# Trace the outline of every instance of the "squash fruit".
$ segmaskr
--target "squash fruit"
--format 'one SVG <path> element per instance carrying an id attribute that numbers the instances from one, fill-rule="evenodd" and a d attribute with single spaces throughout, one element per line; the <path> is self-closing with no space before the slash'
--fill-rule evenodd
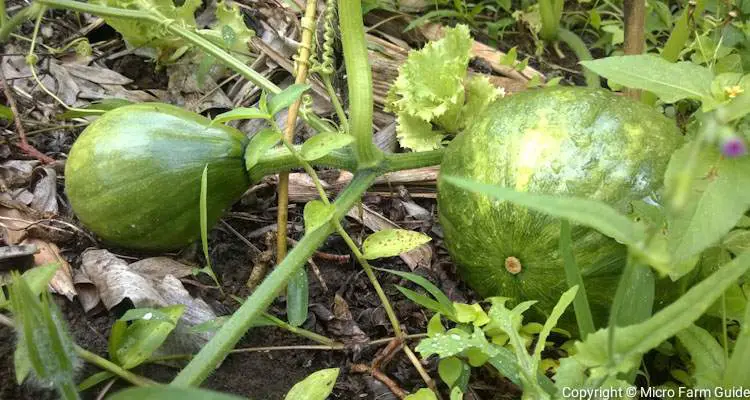
<path id="1" fill-rule="evenodd" d="M 661 187 L 662 178 L 671 154 L 684 140 L 673 122 L 649 107 L 605 90 L 561 87 L 522 92 L 495 101 L 463 132 L 448 145 L 441 166 L 441 176 L 450 175 L 533 193 L 582 197 L 606 202 L 623 212 L 629 212 L 630 202 L 648 196 Z M 463 279 L 483 297 L 502 296 L 523 300 L 538 300 L 535 309 L 544 315 L 549 313 L 567 286 L 562 260 L 558 248 L 560 222 L 555 218 L 506 202 L 500 202 L 482 195 L 460 189 L 438 178 L 438 211 L 446 245 Z M 574 256 L 581 270 L 595 321 L 599 326 L 604 323 L 627 254 L 623 246 L 593 230 L 574 225 L 572 230 Z"/>
<path id="2" fill-rule="evenodd" d="M 83 224 L 107 242 L 127 248 L 146 250 L 170 250 L 182 247 L 200 237 L 199 203 L 203 168 L 208 164 L 207 216 L 210 227 L 216 222 L 226 207 L 238 200 L 249 184 L 243 158 L 247 138 L 241 131 L 222 125 L 210 125 L 210 120 L 172 105 L 156 103 L 140 103 L 121 107 L 106 113 L 88 126 L 73 145 L 65 167 L 66 191 L 73 210 Z"/>

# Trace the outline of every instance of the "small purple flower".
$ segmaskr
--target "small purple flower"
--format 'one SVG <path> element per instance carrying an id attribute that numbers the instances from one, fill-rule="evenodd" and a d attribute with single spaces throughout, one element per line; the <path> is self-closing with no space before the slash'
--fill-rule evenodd
<path id="1" fill-rule="evenodd" d="M 741 138 L 737 136 L 733 136 L 722 141 L 721 148 L 723 155 L 729 158 L 733 158 L 743 156 L 747 153 L 747 147 L 745 143 Z"/>

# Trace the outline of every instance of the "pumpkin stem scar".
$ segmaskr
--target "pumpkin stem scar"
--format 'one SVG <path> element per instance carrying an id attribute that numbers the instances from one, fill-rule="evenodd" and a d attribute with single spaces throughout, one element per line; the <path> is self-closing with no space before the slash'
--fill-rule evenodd
<path id="1" fill-rule="evenodd" d="M 522 265 L 519 259 L 513 256 L 510 256 L 505 259 L 505 267 L 508 272 L 514 275 L 519 274 L 522 270 Z"/>

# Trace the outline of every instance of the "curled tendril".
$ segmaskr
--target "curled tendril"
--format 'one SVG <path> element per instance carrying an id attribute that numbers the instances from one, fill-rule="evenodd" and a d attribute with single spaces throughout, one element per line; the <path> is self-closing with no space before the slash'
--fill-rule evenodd
<path id="1" fill-rule="evenodd" d="M 326 75 L 332 75 L 334 72 L 334 68 L 333 64 L 334 60 L 334 55 L 335 33 L 336 4 L 335 0 L 326 0 L 326 9 L 324 15 L 324 29 L 321 59 L 319 62 L 316 56 L 310 60 L 313 62 L 313 71 Z"/>

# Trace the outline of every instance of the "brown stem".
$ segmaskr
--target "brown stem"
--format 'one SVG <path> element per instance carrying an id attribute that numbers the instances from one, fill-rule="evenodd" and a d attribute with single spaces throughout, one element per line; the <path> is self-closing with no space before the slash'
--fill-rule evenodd
<path id="1" fill-rule="evenodd" d="M 13 91 L 7 82 L 4 73 L 0 67 L 0 78 L 2 81 L 3 89 L 9 105 L 14 117 L 14 121 L 19 139 L 19 143 L 15 145 L 24 153 L 37 159 L 44 164 L 50 164 L 55 162 L 55 160 L 41 152 L 27 142 L 25 130 L 21 121 L 21 116 L 18 110 Z"/>
<path id="2" fill-rule="evenodd" d="M 624 55 L 635 55 L 643 53 L 645 45 L 645 0 L 624 0 L 624 24 L 625 28 L 624 41 Z M 640 98 L 640 90 L 628 89 L 626 93 L 630 97 L 636 99 Z"/>
<path id="3" fill-rule="evenodd" d="M 398 384 L 382 372 L 376 369 L 372 369 L 371 367 L 364 364 L 354 364 L 351 368 L 351 372 L 362 373 L 368 373 L 388 387 L 391 391 L 397 398 L 402 399 L 406 398 L 407 392 L 401 388 Z"/>

